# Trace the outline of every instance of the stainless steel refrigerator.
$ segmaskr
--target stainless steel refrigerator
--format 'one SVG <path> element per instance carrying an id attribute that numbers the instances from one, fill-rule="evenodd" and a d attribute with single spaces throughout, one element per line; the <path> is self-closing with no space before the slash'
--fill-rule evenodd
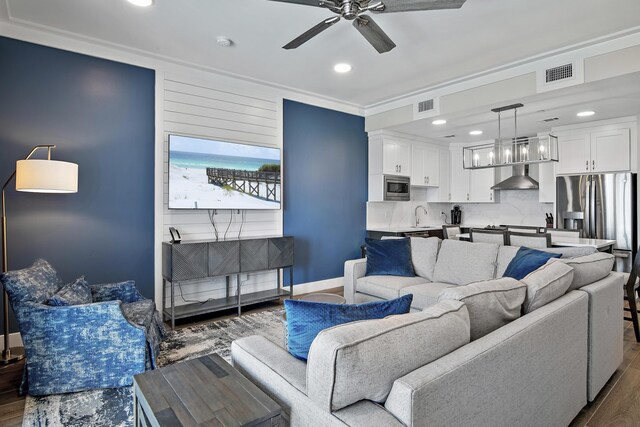
<path id="1" fill-rule="evenodd" d="M 620 271 L 630 271 L 637 247 L 636 190 L 637 178 L 636 174 L 626 173 L 600 174 L 568 176 L 557 177 L 556 184 L 556 227 L 564 229 L 576 229 L 581 230 L 581 237 L 616 240 L 613 250 L 616 260 L 615 270 Z"/>

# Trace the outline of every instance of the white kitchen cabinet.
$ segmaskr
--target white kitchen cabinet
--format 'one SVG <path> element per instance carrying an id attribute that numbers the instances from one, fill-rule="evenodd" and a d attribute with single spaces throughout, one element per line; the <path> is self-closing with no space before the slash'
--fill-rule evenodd
<path id="1" fill-rule="evenodd" d="M 631 170 L 631 141 L 629 128 L 588 132 L 571 135 L 561 135 L 558 140 L 559 160 L 556 170 L 557 174 L 580 174 L 606 172 L 627 171 Z"/>
<path id="2" fill-rule="evenodd" d="M 492 168 L 471 170 L 463 168 L 463 152 L 462 148 L 455 148 L 450 151 L 451 160 L 450 164 L 451 170 L 450 188 L 451 198 L 451 202 L 458 203 L 493 203 L 495 196 L 494 192 L 491 188 L 496 182 L 496 170 Z"/>
<path id="3" fill-rule="evenodd" d="M 469 189 L 469 200 L 472 202 L 494 202 L 494 190 L 490 189 L 496 183 L 495 178 L 495 173 L 497 171 L 493 168 L 487 168 L 485 169 L 481 169 L 471 170 L 469 175 L 470 179 Z"/>
<path id="4" fill-rule="evenodd" d="M 590 172 L 590 134 L 581 134 L 562 136 L 558 136 L 558 158 L 559 160 L 556 171 L 559 174 L 582 174 Z"/>
<path id="5" fill-rule="evenodd" d="M 407 143 L 390 140 L 385 140 L 374 144 L 370 144 L 370 167 L 369 174 L 380 174 L 391 175 L 410 176 L 411 172 L 411 144 Z M 381 165 L 380 171 L 376 165 Z"/>
<path id="6" fill-rule="evenodd" d="M 462 148 L 456 148 L 451 150 L 450 155 L 450 182 L 451 202 L 466 202 L 470 201 L 470 171 L 463 168 L 463 152 Z"/>
<path id="7" fill-rule="evenodd" d="M 555 203 L 556 199 L 556 187 L 555 172 L 556 162 L 549 162 L 547 163 L 542 163 L 538 164 L 538 171 L 539 193 L 538 191 L 539 202 L 544 203 Z"/>
<path id="8" fill-rule="evenodd" d="M 606 172 L 625 171 L 630 170 L 631 166 L 630 160 L 631 154 L 630 129 L 627 128 L 623 129 L 595 132 L 590 134 L 591 168 L 591 172 Z"/>
<path id="9" fill-rule="evenodd" d="M 446 203 L 451 202 L 450 171 L 450 153 L 448 149 L 437 150 L 439 163 L 438 168 L 439 175 L 438 180 L 438 187 L 428 188 L 426 202 L 441 203 Z"/>
<path id="10" fill-rule="evenodd" d="M 411 169 L 411 186 L 429 187 L 438 186 L 439 184 L 439 150 L 431 148 L 419 143 L 412 144 Z"/>

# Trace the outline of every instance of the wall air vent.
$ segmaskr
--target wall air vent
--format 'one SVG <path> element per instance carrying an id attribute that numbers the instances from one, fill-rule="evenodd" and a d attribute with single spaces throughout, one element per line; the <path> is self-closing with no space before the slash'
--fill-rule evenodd
<path id="1" fill-rule="evenodd" d="M 419 102 L 418 105 L 418 113 L 422 113 L 431 110 L 433 110 L 434 106 L 434 102 L 433 98 L 428 100 Z"/>
<path id="2" fill-rule="evenodd" d="M 430 99 L 423 99 L 414 103 L 413 106 L 413 114 L 414 120 L 417 120 L 436 116 L 440 114 L 439 100 L 438 96 Z"/>
<path id="3" fill-rule="evenodd" d="M 563 65 L 547 69 L 545 70 L 546 76 L 546 80 L 545 78 L 546 83 L 556 82 L 557 81 L 562 80 L 573 77 L 573 63 Z"/>

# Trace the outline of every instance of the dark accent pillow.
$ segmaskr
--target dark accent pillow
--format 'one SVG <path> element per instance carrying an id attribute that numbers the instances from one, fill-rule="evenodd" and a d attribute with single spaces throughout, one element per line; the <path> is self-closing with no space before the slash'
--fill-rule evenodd
<path id="1" fill-rule="evenodd" d="M 90 285 L 93 299 L 94 302 L 99 302 L 119 300 L 125 303 L 135 302 L 141 299 L 140 295 L 137 290 L 135 285 L 135 281 L 131 280 L 126 281 L 102 284 Z"/>
<path id="2" fill-rule="evenodd" d="M 42 259 L 37 259 L 32 266 L 21 270 L 15 270 L 0 274 L 0 280 L 9 296 L 9 298 L 14 307 L 19 304 L 27 301 L 44 304 L 65 284 L 59 278 L 54 268 L 46 261 Z"/>
<path id="3" fill-rule="evenodd" d="M 93 303 L 92 295 L 84 276 L 81 276 L 74 281 L 65 285 L 60 289 L 48 300 L 47 304 L 51 306 L 67 306 Z"/>
<path id="4" fill-rule="evenodd" d="M 525 247 L 521 247 L 516 254 L 507 267 L 502 277 L 511 277 L 518 280 L 522 279 L 530 273 L 545 265 L 549 259 L 556 258 L 560 258 L 561 254 L 550 253 Z"/>
<path id="5" fill-rule="evenodd" d="M 413 297 L 412 293 L 392 300 L 359 304 L 336 304 L 304 301 L 290 299 L 284 300 L 288 333 L 288 352 L 300 360 L 307 360 L 309 350 L 314 339 L 322 330 L 342 324 L 361 320 L 380 319 L 392 315 L 409 313 Z"/>
<path id="6" fill-rule="evenodd" d="M 387 275 L 413 277 L 415 276 L 411 255 L 411 247 L 409 238 L 379 240 L 375 239 L 366 238 L 366 256 L 367 260 L 366 269 L 366 276 L 377 275 Z"/>

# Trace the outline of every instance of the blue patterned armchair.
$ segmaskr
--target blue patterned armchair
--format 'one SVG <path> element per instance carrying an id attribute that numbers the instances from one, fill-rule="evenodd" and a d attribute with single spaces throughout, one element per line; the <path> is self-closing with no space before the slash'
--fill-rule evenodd
<path id="1" fill-rule="evenodd" d="M 144 299 L 136 289 L 133 281 L 112 284 L 88 286 L 83 277 L 70 284 L 64 285 L 51 265 L 43 260 L 37 260 L 31 267 L 2 274 L 0 280 L 8 293 L 10 302 L 16 316 L 26 353 L 26 365 L 21 390 L 32 395 L 43 395 L 74 392 L 91 389 L 120 387 L 131 385 L 133 375 L 156 367 L 155 362 L 160 342 L 166 334 L 153 300 Z"/>

